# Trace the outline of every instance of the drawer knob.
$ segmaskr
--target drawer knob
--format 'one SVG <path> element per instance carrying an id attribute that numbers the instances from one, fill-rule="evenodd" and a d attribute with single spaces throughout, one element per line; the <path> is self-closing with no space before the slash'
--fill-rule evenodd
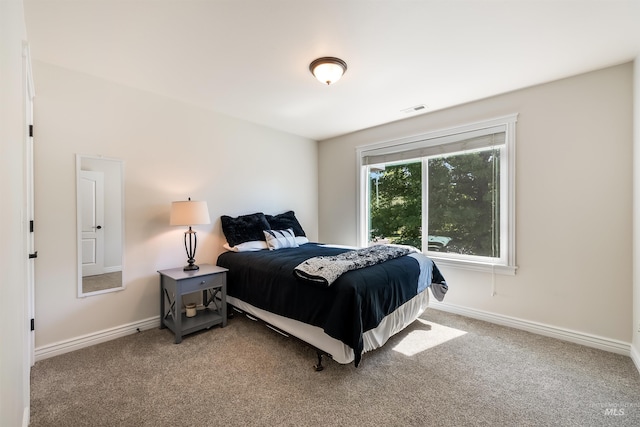
<path id="1" fill-rule="evenodd" d="M 200 284 L 203 285 L 206 283 L 204 280 L 203 281 L 202 280 Z"/>

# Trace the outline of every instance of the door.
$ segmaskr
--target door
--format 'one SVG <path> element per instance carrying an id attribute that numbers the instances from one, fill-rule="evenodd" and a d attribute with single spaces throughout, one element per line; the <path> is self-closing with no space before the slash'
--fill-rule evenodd
<path id="1" fill-rule="evenodd" d="M 34 156 L 33 133 L 33 99 L 35 95 L 32 77 L 29 46 L 25 43 L 23 46 L 23 66 L 25 78 L 25 89 L 24 93 L 25 101 L 25 148 L 24 152 L 25 170 L 25 196 L 26 228 L 27 232 L 26 239 L 26 246 L 28 253 L 28 259 L 26 276 L 27 280 L 27 320 L 30 324 L 30 330 L 27 347 L 29 366 L 33 366 L 35 362 L 35 268 L 35 260 L 38 254 L 35 250 L 34 195 Z"/>
<path id="2" fill-rule="evenodd" d="M 103 226 L 104 220 L 104 175 L 102 172 L 88 171 L 80 171 L 79 190 L 81 194 L 82 205 L 80 207 L 81 229 L 82 276 L 88 276 L 102 274 L 104 273 L 104 230 Z"/>

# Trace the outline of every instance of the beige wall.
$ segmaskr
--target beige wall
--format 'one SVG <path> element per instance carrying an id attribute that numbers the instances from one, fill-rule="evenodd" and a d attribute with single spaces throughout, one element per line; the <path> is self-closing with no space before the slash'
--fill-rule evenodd
<path id="1" fill-rule="evenodd" d="M 631 339 L 632 309 L 632 201 L 632 93 L 633 71 L 632 63 L 606 69 L 377 127 L 321 142 L 319 146 L 319 222 L 320 240 L 346 244 L 356 244 L 356 171 L 355 146 L 396 139 L 518 112 L 516 176 L 517 275 L 513 276 L 496 275 L 495 279 L 496 295 L 491 295 L 492 275 L 456 269 L 442 269 L 451 287 L 444 302 L 451 305 L 629 343 Z"/>
<path id="2" fill-rule="evenodd" d="M 157 316 L 159 308 L 158 270 L 186 264 L 182 228 L 169 226 L 170 201 L 191 199 L 208 201 L 212 225 L 194 227 L 198 233 L 197 263 L 215 263 L 224 243 L 219 218 L 222 214 L 237 215 L 262 211 L 273 215 L 293 208 L 311 239 L 317 238 L 317 142 L 217 114 L 172 100 L 44 63 L 34 61 L 34 76 L 38 94 L 35 106 L 36 138 L 36 212 L 38 259 L 36 274 L 36 349 Z M 75 153 L 123 159 L 125 163 L 125 206 L 124 291 L 80 299 L 76 297 Z"/>
<path id="3" fill-rule="evenodd" d="M 0 404 L 0 426 L 21 426 L 28 421 L 29 409 L 29 382 L 27 284 L 27 255 L 24 183 L 25 109 L 24 97 L 23 42 L 26 38 L 22 1 L 0 1 L 0 172 L 0 261 L 0 293 L 3 303 L 0 312 Z"/>

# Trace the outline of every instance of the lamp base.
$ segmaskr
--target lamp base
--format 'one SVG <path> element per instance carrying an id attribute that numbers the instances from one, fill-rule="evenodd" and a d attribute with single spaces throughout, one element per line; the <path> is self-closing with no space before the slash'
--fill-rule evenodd
<path id="1" fill-rule="evenodd" d="M 184 235 L 184 242 L 185 248 L 187 255 L 187 259 L 188 265 L 184 267 L 183 271 L 194 271 L 199 270 L 199 266 L 194 264 L 195 262 L 195 254 L 197 243 L 197 237 L 196 232 L 192 230 L 191 225 L 188 231 Z"/>
<path id="2" fill-rule="evenodd" d="M 182 269 L 185 271 L 192 271 L 199 270 L 199 266 L 194 264 L 189 264 Z"/>

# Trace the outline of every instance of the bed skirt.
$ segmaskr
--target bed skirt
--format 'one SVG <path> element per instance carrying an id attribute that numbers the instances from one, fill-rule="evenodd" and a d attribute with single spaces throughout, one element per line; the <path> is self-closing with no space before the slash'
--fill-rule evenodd
<path id="1" fill-rule="evenodd" d="M 347 364 L 354 361 L 354 350 L 340 341 L 327 335 L 321 328 L 263 310 L 231 296 L 227 296 L 227 302 L 231 305 L 293 336 L 330 355 L 332 359 L 341 364 Z M 417 319 L 426 309 L 429 303 L 429 288 L 419 294 L 382 319 L 379 325 L 374 329 L 367 331 L 363 334 L 364 353 L 383 346 L 390 337 L 401 331 Z"/>

